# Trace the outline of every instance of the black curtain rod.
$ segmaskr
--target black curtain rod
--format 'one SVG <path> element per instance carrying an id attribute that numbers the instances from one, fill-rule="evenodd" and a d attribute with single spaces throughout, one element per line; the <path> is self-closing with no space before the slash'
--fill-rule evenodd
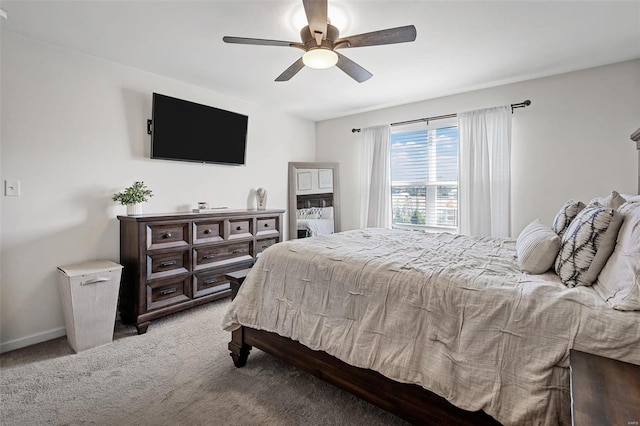
<path id="1" fill-rule="evenodd" d="M 427 122 L 437 120 L 457 117 L 456 113 L 444 115 L 439 116 L 429 117 L 417 119 L 405 121 L 393 123 L 389 124 L 392 126 L 410 124 L 420 122 Z M 515 108 L 523 108 L 532 104 L 530 100 L 525 100 L 525 101 L 518 103 L 511 104 L 512 113 Z M 352 133 L 360 132 L 361 129 L 352 128 Z"/>

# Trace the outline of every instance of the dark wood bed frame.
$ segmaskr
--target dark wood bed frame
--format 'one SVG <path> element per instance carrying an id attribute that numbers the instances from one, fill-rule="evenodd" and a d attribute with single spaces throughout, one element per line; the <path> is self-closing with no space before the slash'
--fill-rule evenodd
<path id="1" fill-rule="evenodd" d="M 324 352 L 312 350 L 296 341 L 268 332 L 245 327 L 242 327 L 232 333 L 232 340 L 228 345 L 235 367 L 243 367 L 246 363 L 251 348 L 256 347 L 300 369 L 308 372 L 396 415 L 414 424 L 435 425 L 499 425 L 500 423 L 482 411 L 474 412 L 466 411 L 454 406 L 443 398 L 415 384 L 406 384 L 394 381 L 372 370 L 352 366 Z M 631 135 L 638 151 L 638 192 L 640 195 L 640 128 Z"/>
<path id="2" fill-rule="evenodd" d="M 417 385 L 397 382 L 386 377 L 375 371 L 352 366 L 324 352 L 312 350 L 298 342 L 271 332 L 242 327 L 232 332 L 232 340 L 228 345 L 235 366 L 239 368 L 245 366 L 251 348 L 255 347 L 300 369 L 308 372 L 324 380 L 388 411 L 414 424 L 441 426 L 442 425 L 499 425 L 500 423 L 482 411 L 470 412 L 456 407 L 443 398 Z"/>

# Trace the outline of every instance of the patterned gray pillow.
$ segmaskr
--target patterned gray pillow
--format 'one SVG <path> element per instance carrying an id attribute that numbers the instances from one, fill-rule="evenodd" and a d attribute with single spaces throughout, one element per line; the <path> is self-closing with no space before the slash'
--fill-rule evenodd
<path id="1" fill-rule="evenodd" d="M 562 238 L 560 251 L 555 262 L 555 270 L 563 283 L 570 287 L 581 285 L 589 286 L 595 281 L 615 247 L 618 233 L 624 217 L 615 210 L 596 205 L 590 205 L 580 211 L 570 224 Z"/>
<path id="2" fill-rule="evenodd" d="M 556 215 L 552 227 L 553 231 L 557 233 L 559 237 L 563 236 L 569 226 L 571 222 L 577 215 L 581 210 L 585 208 L 585 204 L 580 201 L 569 200 L 568 202 L 563 205 L 563 206 Z"/>

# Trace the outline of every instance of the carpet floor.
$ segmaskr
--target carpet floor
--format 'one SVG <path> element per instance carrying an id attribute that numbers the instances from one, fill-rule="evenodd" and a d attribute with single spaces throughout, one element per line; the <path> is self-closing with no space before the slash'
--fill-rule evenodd
<path id="1" fill-rule="evenodd" d="M 76 354 L 72 351 L 64 337 L 0 355 L 0 425 L 293 425 L 407 425 L 402 420 L 307 373 L 298 370 L 254 348 L 245 367 L 238 369 L 234 367 L 226 347 L 231 335 L 221 329 L 222 316 L 230 302 L 224 299 L 172 315 L 152 322 L 146 334 L 137 335 L 135 328 L 117 323 L 113 343 Z"/>

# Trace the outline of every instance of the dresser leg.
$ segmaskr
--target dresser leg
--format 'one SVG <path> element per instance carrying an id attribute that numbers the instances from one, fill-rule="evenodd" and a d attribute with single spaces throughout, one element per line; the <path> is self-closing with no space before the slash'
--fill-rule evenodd
<path id="1" fill-rule="evenodd" d="M 231 356 L 233 360 L 234 364 L 237 368 L 241 368 L 245 365 L 252 347 L 244 342 L 244 328 L 242 327 L 232 332 L 232 340 L 228 343 L 228 348 L 231 352 Z"/>
<path id="2" fill-rule="evenodd" d="M 138 324 L 136 324 L 136 328 L 139 336 L 140 335 L 146 333 L 149 326 L 151 322 L 149 321 Z"/>

